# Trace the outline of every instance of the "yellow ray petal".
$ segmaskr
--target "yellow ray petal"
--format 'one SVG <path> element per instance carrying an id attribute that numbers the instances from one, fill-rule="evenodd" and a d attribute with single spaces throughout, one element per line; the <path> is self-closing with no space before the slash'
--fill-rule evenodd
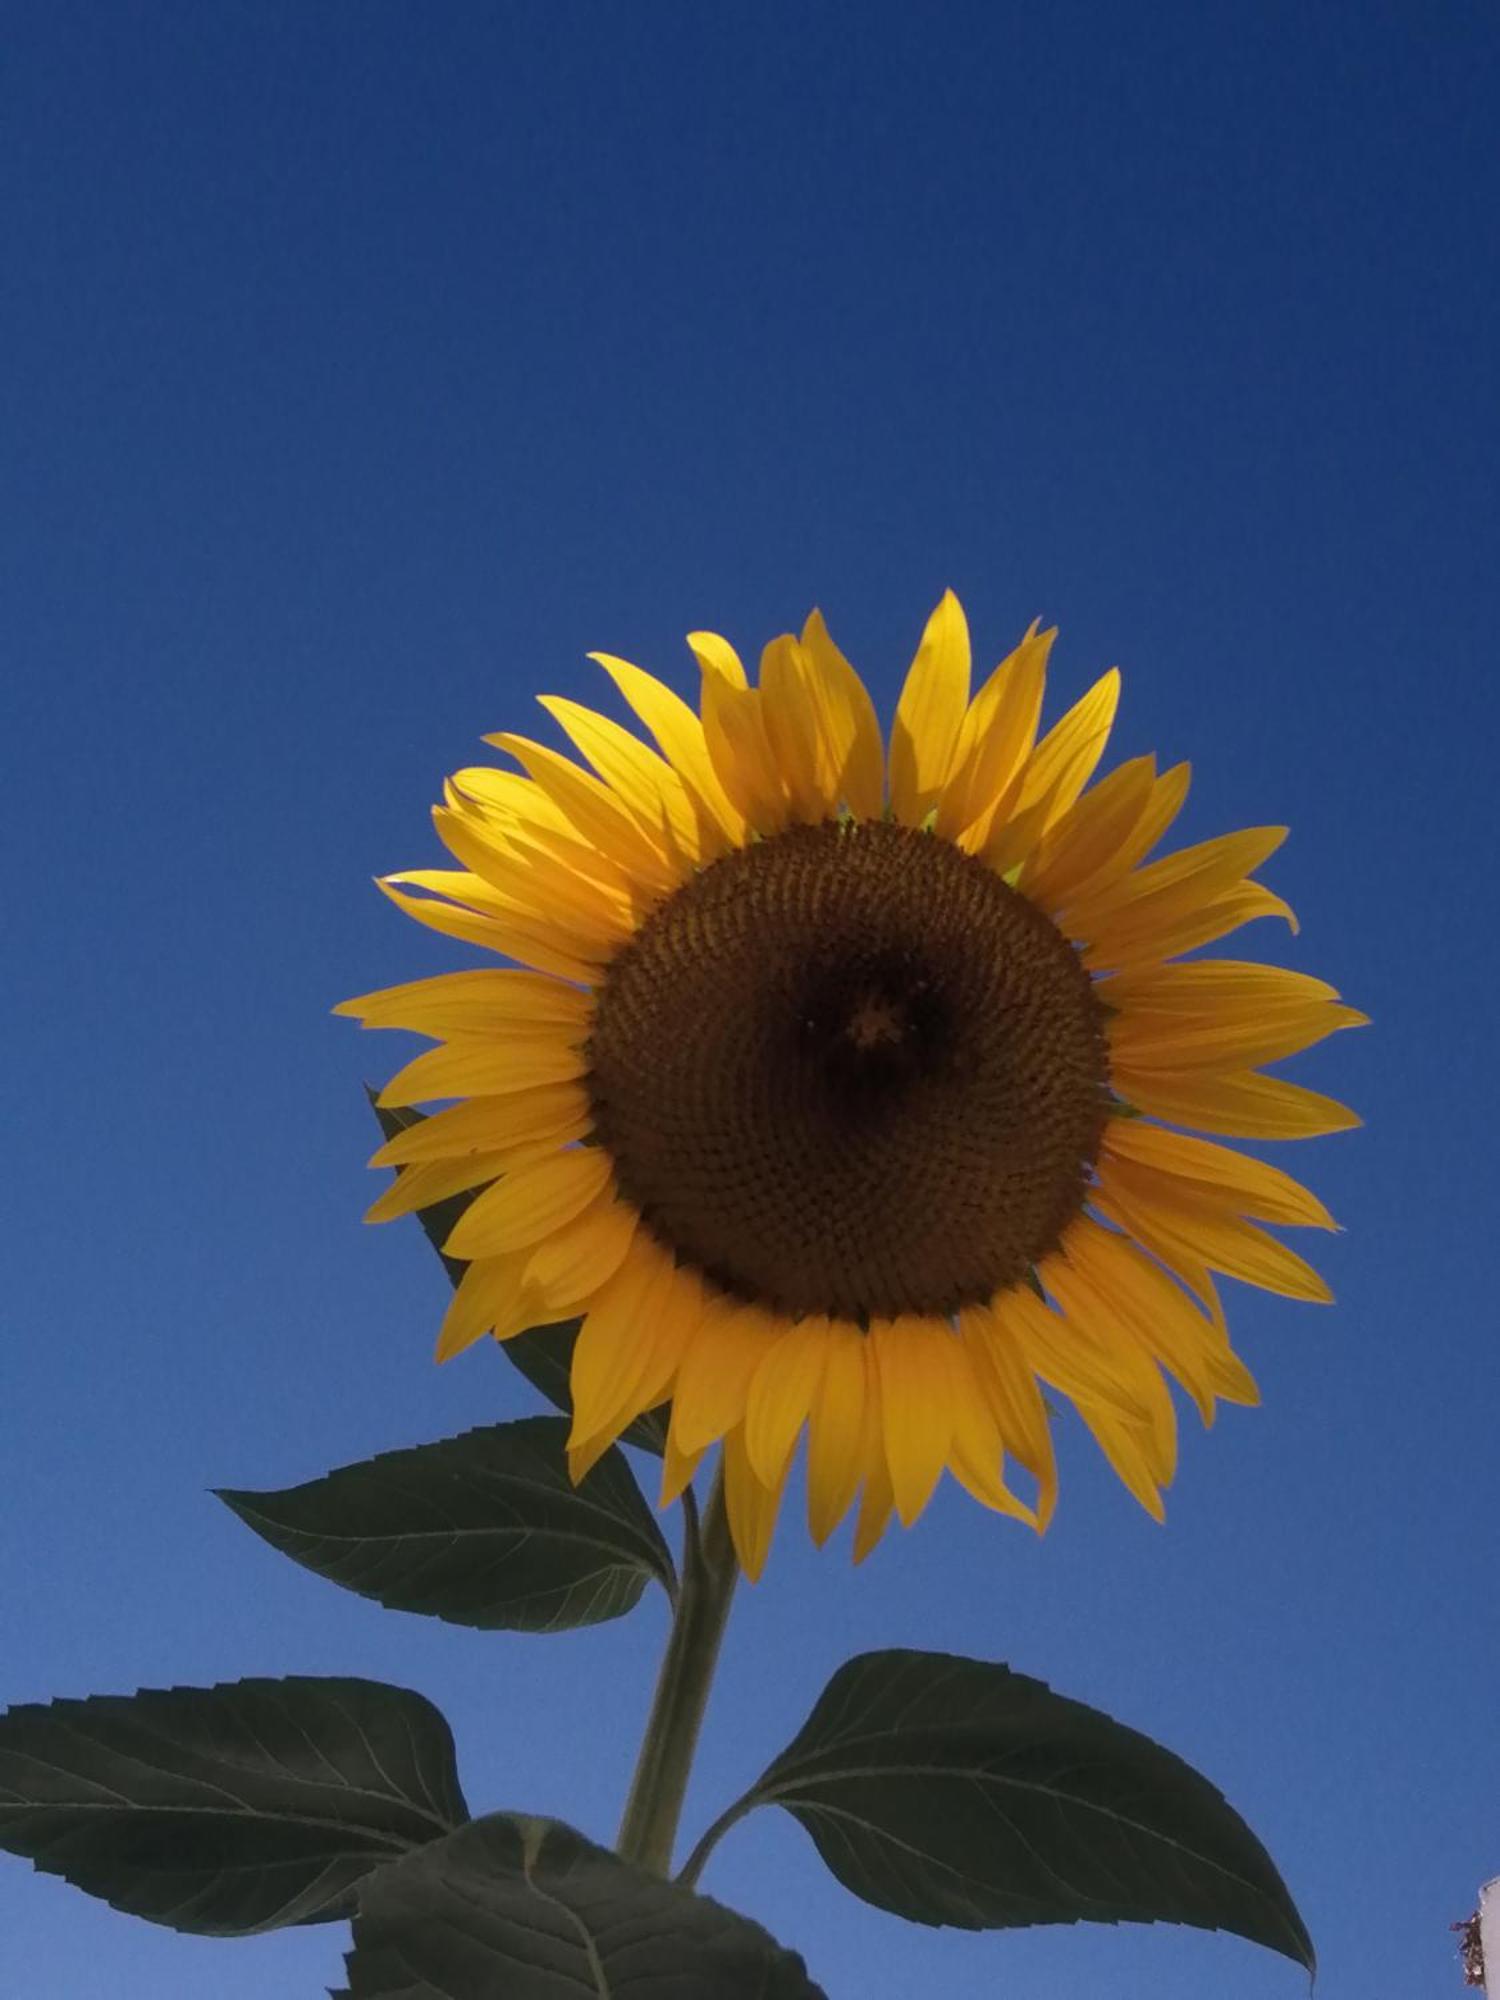
<path id="1" fill-rule="evenodd" d="M 1131 1013 L 1108 1021 L 1108 1038 L 1115 1057 L 1137 1068 L 1172 1071 L 1251 1068 L 1299 1053 L 1342 1029 L 1368 1025 L 1370 1017 L 1341 1003 L 1316 1003 L 1295 1013 L 1289 1010 L 1277 1015 L 1227 1008 L 1205 1014 L 1195 1022 L 1181 1015 L 1170 1020 Z"/>
<path id="2" fill-rule="evenodd" d="M 1284 1080 L 1250 1072 L 1167 1074 L 1118 1063 L 1113 1066 L 1113 1083 L 1120 1096 L 1138 1109 L 1163 1120 L 1231 1137 L 1277 1139 L 1312 1137 L 1357 1127 L 1362 1122 L 1357 1114 L 1335 1100 Z"/>
<path id="3" fill-rule="evenodd" d="M 587 1060 L 581 1050 L 564 1043 L 532 1039 L 512 1042 L 458 1037 L 418 1055 L 392 1078 L 376 1100 L 384 1108 L 402 1108 L 441 1098 L 500 1095 L 528 1090 L 542 1084 L 566 1082 L 585 1074 Z"/>
<path id="4" fill-rule="evenodd" d="M 534 1149 L 554 1150 L 584 1135 L 592 1122 L 587 1094 L 578 1082 L 566 1082 L 525 1089 L 501 1098 L 481 1096 L 440 1111 L 397 1133 L 370 1158 L 371 1167 L 405 1166 L 475 1153 L 504 1153 L 518 1155 Z"/>
<path id="5" fill-rule="evenodd" d="M 831 774 L 836 799 L 842 799 L 857 818 L 879 819 L 883 813 L 885 768 L 881 733 L 874 705 L 861 678 L 830 637 L 820 612 L 813 610 L 803 627 L 802 646 L 810 667 L 810 688 L 817 716 L 821 748 Z"/>
<path id="6" fill-rule="evenodd" d="M 638 1293 L 633 1327 L 627 1332 L 606 1326 L 605 1337 L 615 1338 L 618 1352 L 602 1359 L 583 1345 L 594 1311 L 586 1318 L 575 1351 L 572 1378 L 576 1416 L 569 1440 L 570 1465 L 576 1480 L 631 1422 L 666 1398 L 682 1358 L 695 1335 L 704 1310 L 704 1290 L 695 1273 L 680 1269 L 639 1230 L 623 1273 L 635 1262 L 648 1265 L 646 1286 Z"/>
<path id="7" fill-rule="evenodd" d="M 475 766 L 458 772 L 444 783 L 444 804 L 502 838 L 507 848 L 522 858 L 539 858 L 612 893 L 620 903 L 639 909 L 647 906 L 657 890 L 637 878 L 628 867 L 582 835 L 538 786 L 520 773 Z M 494 790 L 504 780 L 518 788 L 521 805 L 502 804 Z"/>
<path id="8" fill-rule="evenodd" d="M 601 1288 L 584 1318 L 573 1355 L 571 1381 L 574 1414 L 569 1439 L 570 1455 L 601 1441 L 601 1451 L 624 1424 L 609 1428 L 618 1411 L 636 1400 L 636 1391 L 649 1372 L 651 1347 L 655 1336 L 653 1310 L 665 1296 L 671 1275 L 671 1261 L 639 1230 L 622 1265 Z"/>
<path id="9" fill-rule="evenodd" d="M 1156 781 L 1154 756 L 1132 759 L 1109 774 L 1057 819 L 1023 864 L 1017 886 L 1036 903 L 1052 912 L 1066 908 L 1079 889 L 1116 855 L 1147 807 Z"/>
<path id="10" fill-rule="evenodd" d="M 522 1277 L 524 1257 L 511 1257 L 480 1260 L 470 1265 L 456 1286 L 438 1333 L 435 1358 L 441 1363 L 459 1354 L 498 1325 L 509 1325 L 523 1298 Z"/>
<path id="11" fill-rule="evenodd" d="M 717 654 L 699 653 L 702 669 L 702 721 L 709 755 L 720 785 L 747 823 L 764 837 L 778 831 L 786 824 L 788 808 L 785 790 L 770 739 L 760 693 L 734 681 L 716 664 Z"/>
<path id="12" fill-rule="evenodd" d="M 1155 1521 L 1165 1521 L 1165 1510 L 1158 1481 L 1153 1470 L 1154 1459 L 1147 1436 L 1140 1428 L 1125 1421 L 1107 1405 L 1075 1399 L 1079 1413 L 1120 1481 Z"/>
<path id="13" fill-rule="evenodd" d="M 1156 778 L 1138 819 L 1113 852 L 1089 874 L 1074 881 L 1069 892 L 1074 897 L 1092 896 L 1125 877 L 1152 851 L 1176 819 L 1186 798 L 1190 783 L 1191 767 L 1183 761 Z"/>
<path id="14" fill-rule="evenodd" d="M 638 880 L 666 893 L 682 880 L 682 866 L 660 843 L 650 837 L 612 789 L 559 753 L 513 732 L 499 732 L 484 739 L 513 756 L 563 813 L 573 830 L 587 843 L 595 846 Z"/>
<path id="15" fill-rule="evenodd" d="M 1097 987 L 1100 998 L 1118 1011 L 1144 1015 L 1194 1018 L 1219 1006 L 1242 1006 L 1267 1012 L 1295 1011 L 1319 1002 L 1340 1000 L 1339 991 L 1326 982 L 1280 966 L 1245 961 L 1206 959 L 1177 964 L 1159 965 L 1113 975 Z"/>
<path id="16" fill-rule="evenodd" d="M 1130 1228 L 1142 1222 L 1169 1251 L 1181 1250 L 1217 1271 L 1263 1289 L 1311 1302 L 1329 1303 L 1333 1297 L 1325 1281 L 1306 1261 L 1257 1226 L 1187 1192 L 1178 1195 L 1164 1176 L 1153 1176 L 1112 1155 L 1099 1160 L 1099 1183 L 1112 1208 L 1121 1214 Z"/>
<path id="17" fill-rule="evenodd" d="M 955 1421 L 955 1382 L 950 1355 L 957 1336 L 940 1320 L 904 1316 L 897 1320 L 872 1320 L 869 1337 L 874 1345 L 886 1454 L 897 1513 L 903 1524 L 909 1527 L 925 1508 L 945 1466 Z"/>
<path id="18" fill-rule="evenodd" d="M 462 1258 L 500 1255 L 537 1244 L 575 1217 L 599 1195 L 610 1181 L 614 1165 L 603 1147 L 576 1147 L 519 1166 L 474 1201 L 460 1219 L 444 1246 L 446 1254 Z"/>
<path id="19" fill-rule="evenodd" d="M 784 634 L 768 644 L 762 653 L 759 682 L 761 710 L 770 747 L 788 798 L 791 819 L 812 825 L 837 815 L 837 775 L 819 738 L 818 718 L 809 689 L 807 663 L 797 639 Z"/>
<path id="20" fill-rule="evenodd" d="M 893 817 L 904 825 L 919 827 L 949 780 L 968 703 L 971 657 L 968 624 L 957 597 L 948 589 L 930 617 L 899 698 L 890 746 L 890 800 Z"/>
<path id="21" fill-rule="evenodd" d="M 1135 1119 L 1117 1119 L 1105 1126 L 1103 1152 L 1174 1180 L 1206 1199 L 1220 1199 L 1244 1214 L 1264 1222 L 1331 1229 L 1338 1227 L 1322 1201 L 1288 1174 L 1264 1162 L 1220 1145 Z"/>
<path id="22" fill-rule="evenodd" d="M 540 705 L 548 712 L 636 820 L 653 845 L 682 865 L 694 865 L 702 859 L 698 820 L 686 788 L 671 766 L 622 726 L 577 703 L 559 697 L 539 696 Z"/>
<path id="23" fill-rule="evenodd" d="M 453 1033 L 522 1033 L 539 1029 L 577 1030 L 581 1039 L 591 1020 L 594 1002 L 590 993 L 539 973 L 500 969 L 487 969 L 447 973 L 385 989 L 342 1002 L 331 1011 L 358 1019 L 366 1029 L 395 1028 L 440 1037 Z"/>
<path id="24" fill-rule="evenodd" d="M 1148 1354 L 1175 1377 L 1192 1396 L 1205 1423 L 1213 1422 L 1215 1397 L 1248 1405 L 1258 1400 L 1255 1385 L 1217 1327 L 1196 1308 L 1184 1291 L 1134 1244 L 1081 1216 L 1069 1228 L 1066 1245 L 1068 1258 L 1104 1310 L 1110 1308 Z"/>
<path id="25" fill-rule="evenodd" d="M 1050 1424 L 1035 1376 L 1022 1359 L 1014 1343 L 989 1306 L 966 1307 L 960 1315 L 960 1328 L 977 1384 L 995 1418 L 1004 1446 L 1037 1481 L 1037 1526 L 1044 1531 L 1056 1508 L 1058 1477 Z"/>
<path id="26" fill-rule="evenodd" d="M 953 1475 L 970 1495 L 992 1511 L 1020 1521 L 1033 1528 L 1040 1528 L 1037 1512 L 1017 1497 L 1005 1483 L 1003 1441 L 1000 1429 L 986 1397 L 982 1393 L 968 1349 L 961 1341 L 950 1349 L 950 1361 L 954 1369 L 953 1433 L 948 1456 Z"/>
<path id="27" fill-rule="evenodd" d="M 894 1499 L 884 1443 L 882 1401 L 873 1352 L 871 1348 L 867 1353 L 866 1425 L 862 1451 L 864 1482 L 853 1542 L 853 1560 L 856 1565 L 863 1562 L 883 1536 L 894 1511 Z"/>
<path id="28" fill-rule="evenodd" d="M 1293 911 L 1286 902 L 1259 882 L 1246 881 L 1202 904 L 1185 899 L 1169 910 L 1149 912 L 1133 925 L 1120 924 L 1107 945 L 1091 943 L 1083 953 L 1083 963 L 1092 971 L 1117 970 L 1125 973 L 1214 941 L 1254 919 L 1271 916 L 1283 918 L 1295 936 L 1299 926 Z"/>
<path id="29" fill-rule="evenodd" d="M 745 690 L 749 684 L 745 669 L 735 649 L 719 635 L 708 631 L 695 631 L 687 635 L 687 642 L 703 673 L 711 673 L 733 687 Z"/>
<path id="30" fill-rule="evenodd" d="M 1111 1404 L 1132 1420 L 1144 1424 L 1150 1422 L 1161 1381 L 1136 1348 L 1108 1338 L 1108 1331 L 1089 1317 L 1074 1323 L 1060 1311 L 1051 1309 L 1024 1284 L 999 1296 L 991 1305 L 999 1329 L 1026 1369 L 1076 1402 L 1083 1396 Z"/>
<path id="31" fill-rule="evenodd" d="M 782 1484 L 768 1490 L 755 1475 L 745 1447 L 742 1431 L 728 1433 L 723 1444 L 723 1465 L 727 1510 L 731 1534 L 741 1568 L 752 1582 L 759 1580 L 768 1554 L 781 1502 Z"/>
<path id="32" fill-rule="evenodd" d="M 714 770 L 700 718 L 674 691 L 645 671 L 616 657 L 596 652 L 590 655 L 611 677 L 626 702 L 653 735 L 664 757 L 674 767 L 700 808 L 700 848 L 705 860 L 743 842 L 746 822 L 727 796 Z"/>
<path id="33" fill-rule="evenodd" d="M 981 687 L 965 714 L 951 774 L 938 803 L 934 831 L 955 841 L 1001 808 L 1023 771 L 1033 750 L 1044 690 L 1047 661 L 1056 634 L 1055 627 L 1040 633 L 1034 625 L 1014 652 L 1004 659 Z"/>
<path id="34" fill-rule="evenodd" d="M 809 1422 L 807 1511 L 810 1532 L 816 1545 L 821 1546 L 837 1528 L 852 1504 L 864 1470 L 864 1445 L 870 1378 L 868 1337 L 851 1323 L 834 1321 L 827 1328 L 822 1376 L 811 1409 Z"/>
<path id="35" fill-rule="evenodd" d="M 1175 915 L 1180 909 L 1209 903 L 1250 875 L 1284 842 L 1288 830 L 1283 827 L 1248 828 L 1198 843 L 1143 866 L 1088 898 L 1078 897 L 1069 905 L 1069 928 L 1074 936 L 1100 942 L 1162 916 Z"/>
<path id="36" fill-rule="evenodd" d="M 773 1487 L 783 1474 L 821 1383 L 828 1342 L 828 1318 L 816 1315 L 788 1328 L 763 1359 L 750 1385 L 744 1429 L 745 1446 L 753 1469 L 763 1485 Z"/>
<path id="37" fill-rule="evenodd" d="M 744 1420 L 751 1381 L 758 1367 L 780 1337 L 781 1324 L 757 1307 L 710 1296 L 699 1329 L 683 1357 L 673 1400 L 673 1424 L 684 1450 L 706 1448 Z"/>
<path id="38" fill-rule="evenodd" d="M 610 954 L 628 939 L 635 927 L 635 913 L 628 898 L 537 852 L 526 853 L 490 823 L 441 806 L 433 811 L 434 828 L 445 845 L 492 893 L 481 906 L 503 918 L 514 913 L 563 946 L 576 939 L 574 947 L 592 959 L 597 953 Z"/>
<path id="39" fill-rule="evenodd" d="M 658 1505 L 663 1510 L 673 1504 L 691 1483 L 702 1460 L 703 1452 L 683 1453 L 670 1430 L 663 1454 L 662 1477 Z"/>
<path id="40" fill-rule="evenodd" d="M 600 966 L 575 950 L 561 948 L 536 926 L 516 918 L 503 921 L 443 902 L 407 894 L 397 885 L 427 871 L 418 871 L 377 879 L 376 887 L 411 918 L 440 934 L 483 947 L 534 968 L 583 985 L 596 983 Z"/>
<path id="41" fill-rule="evenodd" d="M 511 1154 L 501 1152 L 444 1159 L 402 1169 L 393 1185 L 384 1191 L 362 1218 L 369 1223 L 377 1223 L 407 1215 L 453 1195 L 495 1180 L 510 1162 Z"/>
<path id="42" fill-rule="evenodd" d="M 634 1208 L 606 1192 L 534 1247 L 527 1258 L 523 1280 L 541 1308 L 558 1315 L 586 1307 L 621 1266 L 629 1252 L 640 1220 Z"/>
<path id="43" fill-rule="evenodd" d="M 1075 1339 L 1086 1327 L 1099 1342 L 1129 1360 L 1131 1389 L 1139 1393 L 1147 1406 L 1144 1420 L 1131 1419 L 1133 1428 L 1138 1431 L 1159 1484 L 1165 1482 L 1175 1461 L 1176 1424 L 1170 1394 L 1155 1362 L 1146 1355 L 1122 1325 L 1120 1311 L 1113 1300 L 1101 1299 L 1080 1278 L 1079 1272 L 1066 1255 L 1058 1251 L 1043 1262 L 1044 1283 L 1057 1304 Z M 1117 1396 L 1094 1397 L 1086 1393 L 1085 1400 L 1121 1409 Z"/>
<path id="44" fill-rule="evenodd" d="M 1044 827 L 1049 827 L 1067 811 L 1085 788 L 1105 750 L 1119 704 L 1120 674 L 1114 667 L 1101 677 L 1038 744 L 1026 766 L 1015 809 L 1018 816 L 1037 803 L 1045 804 Z"/>

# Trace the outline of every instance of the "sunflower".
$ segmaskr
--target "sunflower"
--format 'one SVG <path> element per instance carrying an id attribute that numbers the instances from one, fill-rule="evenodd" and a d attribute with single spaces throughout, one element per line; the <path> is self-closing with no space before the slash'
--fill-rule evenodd
<path id="1" fill-rule="evenodd" d="M 1330 1297 L 1317 1272 L 1262 1225 L 1335 1226 L 1317 1198 L 1274 1166 L 1178 1128 L 1258 1140 L 1315 1136 L 1359 1122 L 1339 1103 L 1257 1069 L 1363 1020 L 1323 981 L 1256 962 L 1183 956 L 1287 905 L 1253 877 L 1286 830 L 1254 827 L 1148 860 L 1184 804 L 1189 768 L 1136 757 L 1091 786 L 1117 709 L 1116 670 L 1038 736 L 1051 632 L 1033 627 L 971 697 L 968 623 L 950 592 L 929 619 L 897 707 L 887 758 L 870 695 L 818 615 L 764 648 L 757 686 L 721 636 L 689 636 L 701 673 L 700 713 L 634 664 L 593 655 L 653 742 L 571 700 L 541 699 L 584 763 L 512 732 L 488 737 L 518 768 L 459 770 L 433 817 L 457 868 L 411 870 L 379 884 L 414 919 L 513 964 L 454 972 L 347 1001 L 339 1012 L 433 1040 L 381 1093 L 386 1107 L 455 1100 L 381 1147 L 373 1163 L 401 1171 L 369 1215 L 384 1220 L 478 1188 L 445 1247 L 466 1265 L 439 1334 L 438 1357 L 576 1314 L 570 1459 L 579 1478 L 641 1412 L 670 1402 L 662 1504 L 678 1496 L 716 1443 L 742 1567 L 760 1573 L 799 1436 L 806 1430 L 808 1525 L 822 1543 L 858 1501 L 856 1560 L 896 1517 L 913 1523 L 946 1469 L 985 1506 L 1044 1529 L 1058 1482 L 1044 1386 L 1070 1399 L 1128 1490 L 1158 1519 L 1176 1457 L 1171 1375 L 1210 1421 L 1217 1401 L 1255 1403 L 1255 1383 L 1229 1344 L 1216 1275 L 1310 1301 Z"/>

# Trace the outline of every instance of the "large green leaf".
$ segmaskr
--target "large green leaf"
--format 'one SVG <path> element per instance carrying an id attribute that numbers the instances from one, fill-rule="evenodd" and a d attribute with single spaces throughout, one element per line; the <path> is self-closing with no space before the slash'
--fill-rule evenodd
<path id="1" fill-rule="evenodd" d="M 348 1963 L 350 2000 L 622 2000 L 824 2000 L 798 1956 L 781 1948 L 761 1927 L 712 1901 L 632 1867 L 557 1821 L 497 1813 L 474 1822 L 448 1839 L 377 1873 L 363 1890 Z"/>
<path id="2" fill-rule="evenodd" d="M 549 1631 L 603 1622 L 633 1609 L 653 1576 L 673 1595 L 676 1580 L 670 1553 L 622 1454 L 611 1449 L 578 1487 L 568 1474 L 566 1420 L 536 1417 L 470 1431 L 438 1443 L 392 1451 L 292 1488 L 266 1492 L 220 1490 L 219 1497 L 270 1544 L 316 1573 L 384 1605 L 476 1628 Z"/>
<path id="3" fill-rule="evenodd" d="M 531 1328 L 501 1344 L 506 1357 L 553 1406 L 571 1417 L 572 1407 L 570 1384 L 571 1358 L 582 1321 L 574 1318 Z M 460 1217 L 481 1190 L 477 1188 L 442 1200 L 416 1212 L 418 1220 L 452 1281 L 456 1286 L 466 1267 L 463 1261 L 447 1255 L 443 1247 Z M 661 1456 L 666 1446 L 666 1406 L 638 1417 L 622 1435 L 622 1442 Z M 371 1104 L 386 1139 L 423 1120 L 426 1114 L 411 1108 L 380 1107 L 371 1091 Z"/>
<path id="4" fill-rule="evenodd" d="M 447 1834 L 467 1820 L 448 1724 L 430 1703 L 410 1691 L 359 1679 L 287 1678 L 17 1706 L 0 1716 L 0 1845 L 121 1909 L 189 1933 L 235 1935 L 349 1915 L 355 1886 L 376 1867 Z"/>
<path id="5" fill-rule="evenodd" d="M 1206 1778 L 1150 1739 L 1001 1665 L 935 1653 L 892 1649 L 856 1656 L 835 1673 L 799 1734 L 740 1805 L 781 1804 L 803 1824 L 836 1877 L 862 1899 L 915 1921 L 980 1929 L 1075 1921 L 1163 1921 L 1232 1931 L 1312 1967 L 1312 1945 L 1290 1895 L 1261 1843 Z"/>

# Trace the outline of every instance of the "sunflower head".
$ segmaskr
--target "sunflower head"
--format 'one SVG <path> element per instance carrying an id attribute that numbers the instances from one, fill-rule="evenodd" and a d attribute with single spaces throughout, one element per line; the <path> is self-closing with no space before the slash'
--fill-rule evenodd
<path id="1" fill-rule="evenodd" d="M 1317 1274 L 1263 1225 L 1333 1226 L 1318 1199 L 1275 1167 L 1180 1128 L 1251 1139 L 1308 1137 L 1357 1123 L 1343 1106 L 1258 1068 L 1364 1019 L 1323 982 L 1261 963 L 1184 955 L 1286 905 L 1253 877 L 1285 832 L 1257 827 L 1151 859 L 1184 802 L 1188 771 L 1139 757 L 1094 783 L 1119 694 L 1110 672 L 1044 735 L 1039 727 L 1051 634 L 1034 627 L 973 694 L 968 626 L 951 592 L 931 616 L 899 699 L 887 755 L 870 695 L 817 616 L 765 648 L 755 686 L 724 639 L 696 632 L 700 710 L 627 661 L 594 655 L 654 743 L 589 708 L 542 698 L 582 762 L 514 733 L 491 737 L 515 768 L 458 771 L 433 817 L 456 868 L 409 871 L 380 884 L 415 919 L 510 962 L 373 993 L 339 1011 L 433 1040 L 381 1093 L 385 1106 L 449 1102 L 374 1155 L 400 1172 L 372 1220 L 478 1189 L 445 1247 L 467 1265 L 438 1338 L 438 1356 L 577 1314 L 570 1453 L 578 1477 L 643 1410 L 671 1403 L 663 1500 L 677 1497 L 710 1447 L 721 1445 L 732 1530 L 745 1569 L 760 1572 L 797 1440 L 806 1431 L 810 1528 L 823 1541 L 858 1501 L 855 1555 L 921 1512 L 945 1468 L 984 1505 L 1044 1528 L 1058 1485 L 1042 1384 L 1070 1398 L 1126 1486 L 1156 1516 L 1175 1461 L 1175 1418 L 1164 1370 L 1211 1419 L 1216 1401 L 1255 1402 L 1254 1382 L 1230 1346 L 1215 1281 L 1220 1273 L 1302 1299 L 1329 1297 Z"/>

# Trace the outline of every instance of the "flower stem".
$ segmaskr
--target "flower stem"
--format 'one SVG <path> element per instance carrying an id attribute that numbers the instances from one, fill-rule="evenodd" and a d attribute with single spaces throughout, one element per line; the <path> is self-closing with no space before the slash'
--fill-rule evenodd
<path id="1" fill-rule="evenodd" d="M 676 1609 L 617 1842 L 621 1857 L 662 1876 L 668 1875 L 695 1748 L 739 1571 L 730 1536 L 721 1469 L 699 1527 L 691 1492 L 684 1495 L 685 1528 L 681 1585 Z"/>

